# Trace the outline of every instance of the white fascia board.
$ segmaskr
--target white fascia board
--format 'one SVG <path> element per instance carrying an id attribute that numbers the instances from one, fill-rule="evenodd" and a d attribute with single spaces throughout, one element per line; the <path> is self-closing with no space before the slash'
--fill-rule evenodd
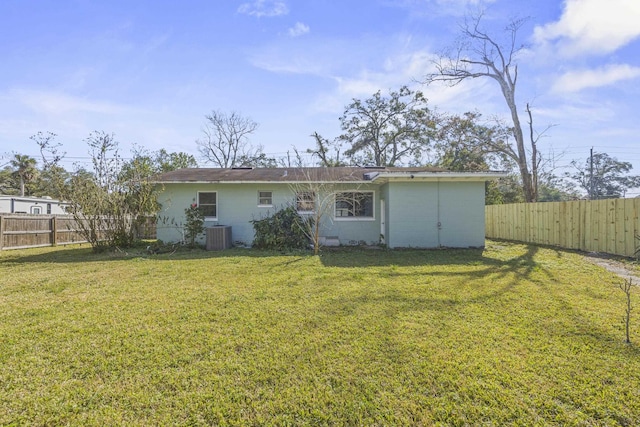
<path id="1" fill-rule="evenodd" d="M 391 180 L 398 181 L 409 181 L 417 179 L 423 181 L 436 181 L 440 180 L 451 181 L 484 181 L 502 178 L 509 174 L 505 172 L 480 172 L 476 173 L 462 172 L 381 172 L 371 177 L 371 182 L 378 181 L 387 181 Z"/>
<path id="2" fill-rule="evenodd" d="M 308 181 L 304 180 L 298 181 L 276 181 L 261 180 L 257 181 L 155 181 L 151 183 L 158 185 L 167 184 L 259 184 L 257 185 L 266 184 L 285 184 L 289 185 L 312 184 L 364 184 L 373 182 L 369 180 L 345 181 Z"/>

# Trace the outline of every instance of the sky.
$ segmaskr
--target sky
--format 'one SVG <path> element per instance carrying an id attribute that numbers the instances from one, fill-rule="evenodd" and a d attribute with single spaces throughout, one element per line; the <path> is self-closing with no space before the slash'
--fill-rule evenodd
<path id="1" fill-rule="evenodd" d="M 236 112 L 260 124 L 250 143 L 262 146 L 265 153 L 280 157 L 295 146 L 301 151 L 314 146 L 314 131 L 331 140 L 340 134 L 339 117 L 352 99 L 366 99 L 379 90 L 384 94 L 406 85 L 425 94 L 431 107 L 442 113 L 480 112 L 485 117 L 510 117 L 496 81 L 475 78 L 454 87 L 421 83 L 441 51 L 454 44 L 466 15 L 484 11 L 483 24 L 488 32 L 502 38 L 502 31 L 513 18 L 529 17 L 517 35 L 525 47 L 518 57 L 517 104 L 524 122 L 526 103 L 532 106 L 536 131 L 546 130 L 539 143 L 541 152 L 555 159 L 556 173 L 572 172 L 571 160 L 585 161 L 591 148 L 633 164 L 635 173 L 640 171 L 640 0 L 186 0 L 182 1 L 154 0 L 0 0 L 0 168 L 16 153 L 39 157 L 38 146 L 28 138 L 40 131 L 56 133 L 70 164 L 87 162 L 86 138 L 95 130 L 114 134 L 125 157 L 135 147 L 151 150 L 183 151 L 198 156 L 196 140 L 201 138 L 206 115 L 213 111 Z"/>

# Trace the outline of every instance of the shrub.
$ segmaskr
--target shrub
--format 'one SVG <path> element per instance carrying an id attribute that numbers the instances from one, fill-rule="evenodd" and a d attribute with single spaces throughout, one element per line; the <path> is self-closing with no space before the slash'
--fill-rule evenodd
<path id="1" fill-rule="evenodd" d="M 186 221 L 184 226 L 184 230 L 185 238 L 188 244 L 192 247 L 196 246 L 195 242 L 197 237 L 204 232 L 204 215 L 202 211 L 196 204 L 192 204 L 189 208 L 185 209 L 185 213 Z"/>
<path id="2" fill-rule="evenodd" d="M 255 231 L 255 237 L 253 243 L 253 247 L 264 249 L 274 249 L 278 250 L 287 249 L 300 249 L 309 247 L 309 241 L 301 225 L 302 221 L 301 217 L 293 206 L 289 206 L 278 211 L 272 215 L 258 220 L 251 221 Z"/>

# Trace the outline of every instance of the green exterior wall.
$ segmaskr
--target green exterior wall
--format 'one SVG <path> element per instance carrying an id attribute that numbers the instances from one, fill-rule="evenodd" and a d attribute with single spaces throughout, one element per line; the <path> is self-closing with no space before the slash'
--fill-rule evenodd
<path id="1" fill-rule="evenodd" d="M 254 238 L 254 232 L 251 220 L 265 217 L 293 203 L 295 199 L 295 190 L 287 184 L 201 184 L 181 183 L 179 184 L 165 184 L 158 197 L 161 208 L 157 230 L 158 239 L 167 242 L 176 242 L 182 240 L 181 224 L 185 222 L 184 209 L 197 201 L 197 192 L 217 192 L 217 221 L 205 221 L 205 226 L 228 225 L 232 227 L 232 241 L 250 246 Z M 338 237 L 342 245 L 350 245 L 362 243 L 375 244 L 379 242 L 380 234 L 379 211 L 379 185 L 360 185 L 356 187 L 347 185 L 336 185 L 335 191 L 374 191 L 374 219 L 333 219 L 333 209 L 324 215 L 321 230 L 321 237 Z M 258 206 L 258 191 L 272 191 L 273 207 Z"/>
<path id="2" fill-rule="evenodd" d="M 338 238 L 342 246 L 362 243 L 377 244 L 384 233 L 384 242 L 389 248 L 408 247 L 428 248 L 445 247 L 484 247 L 484 182 L 449 181 L 445 182 L 425 181 L 406 181 L 402 182 L 391 182 L 381 185 L 374 184 L 358 185 L 341 184 L 336 186 L 336 191 L 374 191 L 374 219 L 347 220 L 334 218 L 333 209 L 325 215 L 321 229 L 321 236 Z M 166 242 L 182 241 L 181 226 L 184 222 L 184 210 L 197 200 L 197 193 L 203 191 L 217 191 L 217 221 L 206 221 L 206 226 L 231 225 L 233 242 L 251 245 L 255 234 L 250 220 L 264 217 L 294 202 L 294 190 L 289 184 L 257 184 L 247 183 L 203 184 L 179 183 L 164 185 L 158 199 L 162 206 L 158 226 L 158 238 Z M 258 206 L 258 191 L 273 191 L 273 207 Z M 385 224 L 381 226 L 381 199 L 384 200 L 385 211 L 384 216 Z"/>
<path id="3" fill-rule="evenodd" d="M 392 248 L 407 247 L 436 248 L 441 247 L 484 247 L 484 182 L 390 182 L 384 191 L 388 213 L 386 220 L 388 232 L 387 245 Z"/>

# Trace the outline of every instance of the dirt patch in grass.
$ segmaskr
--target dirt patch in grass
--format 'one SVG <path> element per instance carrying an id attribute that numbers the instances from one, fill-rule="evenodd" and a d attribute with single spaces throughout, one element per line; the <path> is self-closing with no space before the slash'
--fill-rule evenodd
<path id="1" fill-rule="evenodd" d="M 631 279 L 635 285 L 640 285 L 640 272 L 637 263 L 628 259 L 625 259 L 607 254 L 597 253 L 589 253 L 585 255 L 585 259 L 592 263 L 604 268 L 609 271 L 619 276 L 625 280 Z"/>

